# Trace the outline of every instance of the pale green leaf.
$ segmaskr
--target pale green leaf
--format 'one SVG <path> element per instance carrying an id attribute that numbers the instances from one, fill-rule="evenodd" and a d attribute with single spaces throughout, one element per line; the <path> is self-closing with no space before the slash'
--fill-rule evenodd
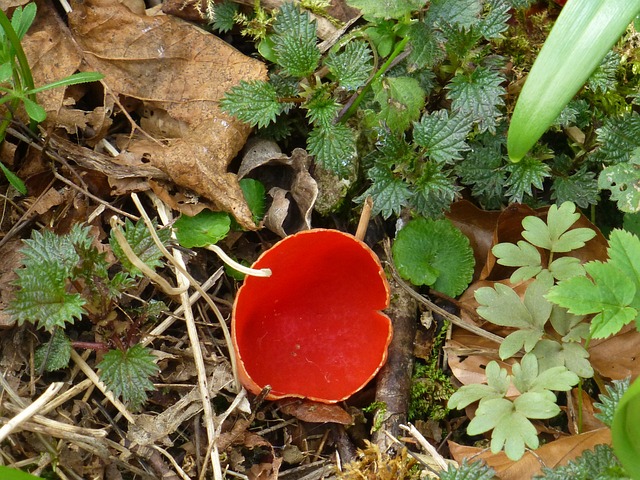
<path id="1" fill-rule="evenodd" d="M 467 433 L 470 435 L 477 435 L 488 431 L 495 428 L 502 421 L 504 417 L 510 417 L 514 409 L 513 403 L 505 398 L 490 398 L 479 403 L 476 414 L 467 427 Z"/>
<path id="2" fill-rule="evenodd" d="M 640 211 L 640 149 L 637 149 L 627 162 L 623 162 L 610 166 L 604 168 L 600 174 L 598 180 L 598 186 L 602 189 L 607 189 L 611 191 L 611 199 L 617 202 L 618 209 L 624 212 L 633 213 Z"/>
<path id="3" fill-rule="evenodd" d="M 380 106 L 379 119 L 394 132 L 403 132 L 410 126 L 412 122 L 418 119 L 425 102 L 425 93 L 416 79 L 411 77 L 385 77 L 380 78 L 372 83 L 372 89 L 374 93 L 374 99 Z"/>
<path id="4" fill-rule="evenodd" d="M 486 367 L 485 372 L 487 379 L 487 383 L 490 387 L 503 396 L 506 394 L 511 382 L 511 377 L 505 369 L 501 368 L 496 361 L 490 361 Z"/>
<path id="5" fill-rule="evenodd" d="M 464 385 L 451 395 L 447 403 L 447 408 L 452 409 L 462 409 L 479 400 L 485 398 L 501 398 L 502 394 L 496 391 L 490 386 L 482 384 L 470 384 L 468 385 Z"/>
<path id="6" fill-rule="evenodd" d="M 530 419 L 546 419 L 554 417 L 560 413 L 560 407 L 555 403 L 555 398 L 552 394 L 553 401 L 550 400 L 547 395 L 540 392 L 530 391 L 524 393 L 514 400 L 515 410 Z"/>
<path id="7" fill-rule="evenodd" d="M 376 19 L 400 19 L 405 16 L 424 7 L 426 0 L 348 0 L 347 3 L 351 6 L 360 9 L 364 17 L 369 20 Z"/>
<path id="8" fill-rule="evenodd" d="M 527 242 L 523 241 L 518 241 L 517 245 L 510 243 L 501 243 L 496 245 L 492 248 L 492 252 L 497 258 L 497 264 L 513 267 L 520 267 L 511 275 L 510 279 L 511 283 L 515 284 L 532 278 L 542 270 L 540 253 L 534 246 Z"/>
<path id="9" fill-rule="evenodd" d="M 533 318 L 514 290 L 497 282 L 494 287 L 484 287 L 477 290 L 474 295 L 476 300 L 480 305 L 476 311 L 479 315 L 492 323 L 502 326 L 506 326 L 518 328 L 529 328 L 533 323 Z"/>
<path id="10" fill-rule="evenodd" d="M 532 449 L 536 449 L 539 445 L 536 428 L 524 415 L 514 410 L 510 415 L 505 415 L 494 429 L 492 433 L 491 449 L 492 453 L 496 454 L 503 448 L 508 458 L 514 461 L 518 460 L 524 455 L 525 445 Z M 480 414 L 479 409 L 475 415 Z"/>
<path id="11" fill-rule="evenodd" d="M 572 257 L 561 257 L 552 261 L 549 267 L 549 271 L 552 273 L 553 277 L 560 281 L 565 280 L 574 276 L 584 275 L 585 271 L 579 259 Z"/>

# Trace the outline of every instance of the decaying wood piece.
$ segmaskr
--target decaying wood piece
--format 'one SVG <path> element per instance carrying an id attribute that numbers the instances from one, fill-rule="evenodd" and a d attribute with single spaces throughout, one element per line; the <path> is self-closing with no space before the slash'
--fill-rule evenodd
<path id="1" fill-rule="evenodd" d="M 405 289 L 401 288 L 395 280 L 391 279 L 389 283 L 391 291 L 391 303 L 386 312 L 392 321 L 394 333 L 388 352 L 388 360 L 381 370 L 378 376 L 376 391 L 376 402 L 383 402 L 386 406 L 381 426 L 373 435 L 373 442 L 379 447 L 382 452 L 387 451 L 394 443 L 386 433 L 390 433 L 394 437 L 398 437 L 402 431 L 399 425 L 407 423 L 407 416 L 410 396 L 411 380 L 414 362 L 413 348 L 417 327 L 417 302 Z"/>

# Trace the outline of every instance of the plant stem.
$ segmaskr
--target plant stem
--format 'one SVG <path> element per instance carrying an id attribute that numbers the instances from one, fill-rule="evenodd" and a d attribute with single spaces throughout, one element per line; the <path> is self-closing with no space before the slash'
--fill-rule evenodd
<path id="1" fill-rule="evenodd" d="M 388 59 L 372 77 L 362 90 L 359 95 L 340 119 L 340 123 L 345 123 L 355 112 L 364 98 L 366 92 L 370 89 L 373 82 L 380 77 L 392 66 L 394 61 L 404 50 L 410 38 L 406 37 L 397 44 L 394 50 L 390 55 Z"/>

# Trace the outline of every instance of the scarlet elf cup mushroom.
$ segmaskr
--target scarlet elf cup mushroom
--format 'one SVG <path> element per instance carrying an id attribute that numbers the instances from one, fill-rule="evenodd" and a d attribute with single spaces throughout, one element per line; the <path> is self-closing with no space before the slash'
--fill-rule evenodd
<path id="1" fill-rule="evenodd" d="M 392 335 L 391 320 L 381 311 L 389 305 L 389 288 L 382 268 L 376 256 L 367 245 L 353 236 L 336 230 L 312 229 L 287 237 L 262 254 L 252 267 L 256 269 L 271 269 L 271 277 L 247 277 L 237 294 L 232 314 L 232 334 L 239 379 L 246 389 L 257 395 L 268 384 L 272 389 L 267 398 L 273 400 L 286 397 L 298 397 L 328 403 L 344 400 L 363 387 L 373 378 L 385 362 Z"/>

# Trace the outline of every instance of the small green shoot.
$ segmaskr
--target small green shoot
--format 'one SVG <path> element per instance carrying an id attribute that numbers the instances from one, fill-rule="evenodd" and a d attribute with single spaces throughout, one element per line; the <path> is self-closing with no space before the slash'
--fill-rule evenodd
<path id="1" fill-rule="evenodd" d="M 392 248 L 393 258 L 400 275 L 415 285 L 427 285 L 438 291 L 450 296 L 455 297 L 464 291 L 471 281 L 473 275 L 475 262 L 473 254 L 468 238 L 455 228 L 449 220 L 429 220 L 422 217 L 411 221 L 399 232 Z"/>

